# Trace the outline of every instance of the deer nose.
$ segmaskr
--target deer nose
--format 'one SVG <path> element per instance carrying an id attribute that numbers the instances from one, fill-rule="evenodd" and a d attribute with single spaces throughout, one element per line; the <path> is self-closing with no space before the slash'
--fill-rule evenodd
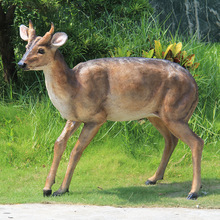
<path id="1" fill-rule="evenodd" d="M 20 68 L 25 69 L 26 65 L 27 67 L 26 63 L 22 62 L 24 61 L 20 61 L 19 60 L 18 65 Z"/>

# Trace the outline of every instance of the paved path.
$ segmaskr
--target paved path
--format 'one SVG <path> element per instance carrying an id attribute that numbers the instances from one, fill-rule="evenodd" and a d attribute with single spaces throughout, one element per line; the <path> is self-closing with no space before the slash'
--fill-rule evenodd
<path id="1" fill-rule="evenodd" d="M 181 220 L 220 220 L 220 209 L 211 209 L 207 210 L 201 209 L 171 208 L 117 208 L 106 206 L 98 206 L 76 205 L 52 204 L 20 204 L 16 205 L 0 205 L 0 220 L 62 220 L 124 220 L 140 220 L 144 219 L 155 220 L 172 220 L 176 219 Z"/>

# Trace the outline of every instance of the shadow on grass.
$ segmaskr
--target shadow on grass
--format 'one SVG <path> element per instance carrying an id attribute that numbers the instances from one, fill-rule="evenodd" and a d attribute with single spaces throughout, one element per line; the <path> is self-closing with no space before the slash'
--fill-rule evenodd
<path id="1" fill-rule="evenodd" d="M 191 188 L 191 181 L 176 183 L 158 183 L 157 185 L 149 186 L 136 186 L 118 187 L 105 189 L 100 186 L 97 186 L 97 189 L 88 192 L 82 192 L 82 194 L 86 193 L 87 195 L 90 194 L 90 196 L 95 195 L 95 194 L 101 198 L 105 198 L 106 201 L 118 201 L 117 204 L 120 205 L 150 205 L 162 203 L 166 200 L 166 201 L 170 201 L 166 205 L 175 205 L 175 201 L 179 200 L 186 201 L 186 198 Z M 211 180 L 212 179 L 208 179 L 203 181 L 203 186 L 199 193 L 199 197 L 201 198 L 212 195 L 220 195 L 220 180 L 215 179 Z M 80 194 L 80 192 L 70 192 L 70 195 Z"/>
<path id="2" fill-rule="evenodd" d="M 108 190 L 104 190 L 99 193 L 110 194 L 114 194 L 123 199 L 123 200 L 127 200 L 130 203 L 136 204 L 141 203 L 146 203 L 150 202 L 150 203 L 159 201 L 163 198 L 168 199 L 185 199 L 187 196 L 191 188 L 191 183 L 189 180 L 188 182 L 174 183 L 160 183 L 156 185 L 152 186 L 141 186 L 125 187 L 113 188 Z M 203 180 L 203 184 L 202 187 L 199 192 L 199 197 L 204 197 L 212 195 L 220 195 L 220 180 L 215 179 L 213 180 Z"/>
<path id="3" fill-rule="evenodd" d="M 188 193 L 187 189 L 190 189 L 190 182 L 186 182 L 184 183 L 176 183 L 168 184 L 162 183 L 152 186 L 142 186 L 122 187 L 114 188 L 106 190 L 102 190 L 101 189 L 100 194 L 111 195 L 115 195 L 121 199 L 130 203 L 135 204 L 142 204 L 158 202 L 159 201 L 163 198 L 169 197 L 176 198 L 174 197 L 182 198 L 186 198 L 186 197 Z"/>

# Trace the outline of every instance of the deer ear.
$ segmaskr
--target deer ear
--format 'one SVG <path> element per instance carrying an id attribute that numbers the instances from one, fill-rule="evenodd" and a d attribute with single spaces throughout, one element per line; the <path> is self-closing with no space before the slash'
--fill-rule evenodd
<path id="1" fill-rule="evenodd" d="M 57 32 L 59 33 L 55 33 L 52 38 L 51 43 L 53 46 L 57 48 L 63 45 L 64 45 L 68 38 L 67 34 L 63 32 Z"/>
<path id="2" fill-rule="evenodd" d="M 28 41 L 29 38 L 28 33 L 29 29 L 24 25 L 21 25 L 20 28 L 20 36 L 24 41 Z"/>

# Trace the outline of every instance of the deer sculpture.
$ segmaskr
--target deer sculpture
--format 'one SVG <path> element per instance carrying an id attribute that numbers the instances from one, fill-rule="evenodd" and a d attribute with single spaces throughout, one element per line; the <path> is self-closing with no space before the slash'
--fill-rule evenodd
<path id="1" fill-rule="evenodd" d="M 67 120 L 66 124 L 61 134 L 56 141 L 54 147 L 54 155 L 52 165 L 47 178 L 43 192 L 44 196 L 49 196 L 53 193 L 51 187 L 54 183 L 57 170 L 68 140 L 82 122 L 84 126 L 78 139 L 71 153 L 67 170 L 63 181 L 60 187 L 52 196 L 60 195 L 68 192 L 74 170 L 83 152 L 97 133 L 100 128 L 107 120 L 116 121 L 122 121 L 137 120 L 146 118 L 155 126 L 165 139 L 165 147 L 160 165 L 154 175 L 146 180 L 146 185 L 156 184 L 157 181 L 163 179 L 164 173 L 170 157 L 180 139 L 190 147 L 192 153 L 193 169 L 193 177 L 191 190 L 186 198 L 191 199 L 196 199 L 201 185 L 201 159 L 204 142 L 188 127 L 188 122 L 194 111 L 198 102 L 198 90 L 196 82 L 189 72 L 178 64 L 166 60 L 139 58 L 132 57 L 126 58 L 108 58 L 96 59 L 80 63 L 72 69 L 68 67 L 63 57 L 58 48 L 65 44 L 68 38 L 66 33 L 62 32 L 54 33 L 54 26 L 52 22 L 50 31 L 46 33 L 43 37 L 37 36 L 31 21 L 29 21 L 29 28 L 24 25 L 20 25 L 20 35 L 23 40 L 28 42 L 26 47 L 26 51 L 22 58 L 18 64 L 23 70 L 43 70 L 48 94 L 53 104 L 58 110 L 63 118 Z"/>

